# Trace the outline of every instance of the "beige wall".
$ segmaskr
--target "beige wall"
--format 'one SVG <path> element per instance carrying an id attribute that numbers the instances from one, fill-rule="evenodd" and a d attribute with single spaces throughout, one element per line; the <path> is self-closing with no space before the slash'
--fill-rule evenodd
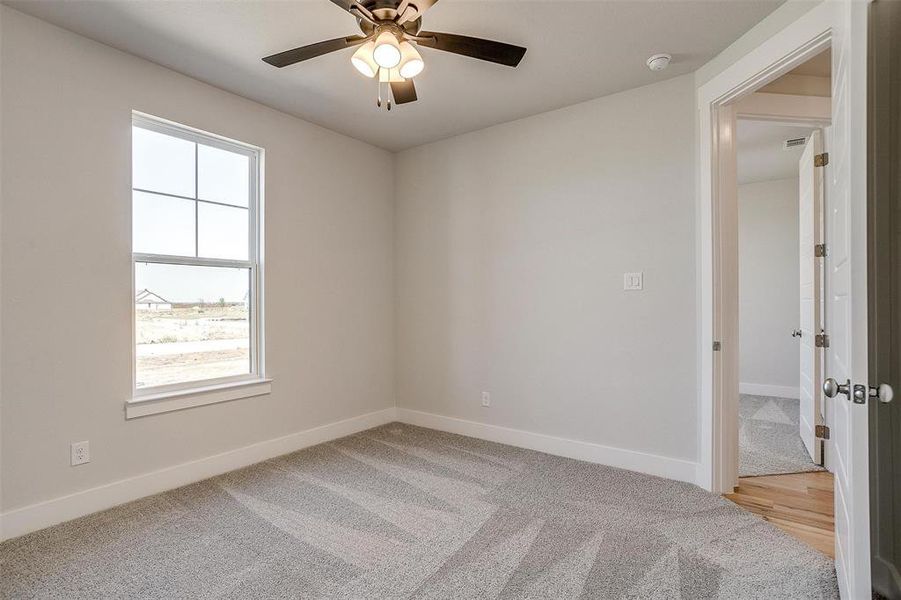
<path id="1" fill-rule="evenodd" d="M 398 406 L 507 427 L 687 460 L 697 459 L 696 312 L 695 306 L 694 79 L 689 75 L 402 152 L 397 159 L 397 282 Z M 643 270 L 645 291 L 623 291 L 623 273 Z M 480 391 L 491 391 L 491 408 L 481 407 Z"/>
<path id="2" fill-rule="evenodd" d="M 831 78 L 825 77 L 793 74 L 789 73 L 761 88 L 757 91 L 764 93 L 787 94 L 804 96 L 831 97 Z"/>
<path id="3" fill-rule="evenodd" d="M 799 286 L 799 184 L 797 178 L 742 184 L 738 193 L 739 217 L 740 332 L 740 383 L 792 388 L 797 393 L 800 375 L 799 342 L 789 334 L 800 325 Z"/>
<path id="4" fill-rule="evenodd" d="M 5 511 L 394 405 L 668 457 L 695 460 L 698 454 L 695 205 L 695 87 L 817 4 L 803 0 L 788 2 L 696 73 L 407 151 L 395 156 L 0 7 L 2 167 L 0 402 L 0 507 Z M 267 370 L 275 380 L 272 395 L 126 421 L 122 407 L 130 392 L 130 113 L 135 109 L 266 148 L 266 266 Z M 90 439 L 93 462 L 75 469 L 68 465 L 69 442 Z M 645 291 L 622 291 L 625 271 L 644 271 Z M 64 310 L 59 298 L 77 298 L 79 311 Z M 480 407 L 481 390 L 492 392 L 492 408 Z M 382 175 L 393 167 L 396 188 Z M 353 177 L 343 167 L 355 163 Z"/>
<path id="5" fill-rule="evenodd" d="M 2 506 L 4 511 L 394 405 L 393 188 L 383 174 L 394 167 L 389 153 L 288 116 L 2 7 L 2 272 Z M 274 380 L 272 395 L 125 421 L 122 407 L 131 390 L 130 127 L 132 108 L 265 148 L 267 371 Z M 69 466 L 69 442 L 90 439 L 92 463 L 74 468 Z"/>

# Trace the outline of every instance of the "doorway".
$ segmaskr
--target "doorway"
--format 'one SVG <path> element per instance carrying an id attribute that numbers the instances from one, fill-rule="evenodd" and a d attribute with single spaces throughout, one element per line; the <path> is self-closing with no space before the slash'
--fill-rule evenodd
<path id="1" fill-rule="evenodd" d="M 826 129 L 817 125 L 737 118 L 739 316 L 738 477 L 824 471 L 824 437 L 828 435 L 819 381 L 822 373 L 823 349 L 817 343 L 824 330 L 822 303 L 823 259 L 813 249 L 822 242 L 823 206 L 822 167 L 814 167 L 814 157 L 824 155 L 823 140 Z M 830 93 L 828 65 L 818 89 L 819 93 Z M 814 80 L 814 76 L 789 74 L 773 83 L 784 85 L 784 79 Z M 810 61 L 822 62 L 828 50 Z"/>
<path id="2" fill-rule="evenodd" d="M 833 476 L 823 467 L 828 430 L 820 385 L 824 361 L 823 334 L 826 326 L 823 306 L 824 256 L 815 249 L 824 243 L 824 174 L 831 120 L 831 51 L 825 50 L 735 104 L 736 203 L 738 272 L 738 391 L 730 397 L 738 420 L 737 457 L 738 486 L 726 497 L 825 554 L 834 558 Z"/>
<path id="3" fill-rule="evenodd" d="M 739 386 L 737 198 L 735 147 L 736 104 L 831 46 L 832 101 L 830 110 L 832 131 L 826 189 L 826 245 L 824 307 L 830 340 L 825 351 L 824 390 L 829 392 L 826 417 L 832 428 L 825 461 L 834 471 L 835 566 L 842 597 L 869 597 L 870 589 L 869 498 L 866 389 L 867 379 L 867 301 L 866 162 L 867 2 L 822 3 L 765 41 L 699 88 L 699 290 L 699 356 L 701 427 L 700 484 L 713 491 L 731 493 L 738 482 L 738 419 L 736 398 Z"/>

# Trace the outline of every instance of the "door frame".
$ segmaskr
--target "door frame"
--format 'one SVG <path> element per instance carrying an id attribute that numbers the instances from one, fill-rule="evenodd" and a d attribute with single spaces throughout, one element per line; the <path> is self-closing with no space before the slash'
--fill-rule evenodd
<path id="1" fill-rule="evenodd" d="M 738 481 L 738 426 L 737 403 L 726 400 L 738 395 L 738 288 L 736 147 L 735 140 L 736 103 L 831 46 L 834 12 L 830 2 L 823 2 L 748 53 L 698 89 L 699 170 L 698 175 L 697 237 L 698 251 L 698 363 L 700 430 L 698 485 L 714 493 L 731 493 Z M 714 350 L 714 342 L 719 342 L 719 351 Z"/>

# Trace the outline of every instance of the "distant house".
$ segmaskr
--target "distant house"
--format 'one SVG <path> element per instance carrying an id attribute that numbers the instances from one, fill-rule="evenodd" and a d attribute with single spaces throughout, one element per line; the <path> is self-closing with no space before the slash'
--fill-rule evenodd
<path id="1" fill-rule="evenodd" d="M 144 288 L 136 294 L 135 301 L 136 310 L 151 311 L 170 311 L 172 308 L 172 304 L 160 296 Z"/>

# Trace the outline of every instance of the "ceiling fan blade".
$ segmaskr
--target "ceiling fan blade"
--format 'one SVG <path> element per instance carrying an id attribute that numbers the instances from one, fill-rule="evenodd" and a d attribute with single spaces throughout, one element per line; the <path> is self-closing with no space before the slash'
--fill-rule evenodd
<path id="1" fill-rule="evenodd" d="M 373 24 L 376 24 L 376 19 L 368 9 L 355 0 L 330 0 L 336 5 L 355 16 L 361 17 Z"/>
<path id="2" fill-rule="evenodd" d="M 396 9 L 398 17 L 395 22 L 399 25 L 402 25 L 406 22 L 419 17 L 435 4 L 439 0 L 401 0 Z"/>
<path id="3" fill-rule="evenodd" d="M 422 31 L 417 34 L 415 42 L 419 45 L 509 66 L 516 67 L 524 56 L 526 48 L 495 41 L 454 34 Z"/>
<path id="4" fill-rule="evenodd" d="M 266 57 L 262 59 L 265 62 L 279 68 L 287 66 L 313 58 L 332 52 L 358 45 L 366 41 L 369 38 L 362 36 L 350 36 L 320 42 L 289 50 Z"/>
<path id="5" fill-rule="evenodd" d="M 390 85 L 395 104 L 400 105 L 418 100 L 414 84 L 412 78 L 401 82 L 392 82 Z"/>

